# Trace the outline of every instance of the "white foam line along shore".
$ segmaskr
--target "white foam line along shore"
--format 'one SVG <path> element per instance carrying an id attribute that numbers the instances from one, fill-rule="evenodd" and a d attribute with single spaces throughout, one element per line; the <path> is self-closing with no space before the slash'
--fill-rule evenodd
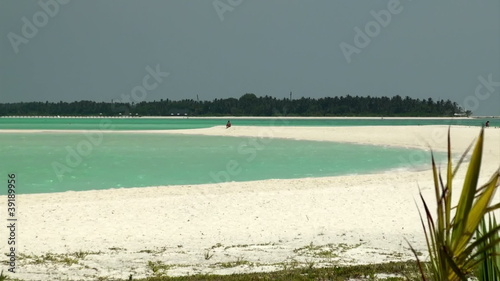
<path id="1" fill-rule="evenodd" d="M 249 272 L 278 270 L 291 263 L 313 263 L 317 266 L 373 263 L 413 259 L 405 238 L 425 257 L 425 243 L 415 202 L 420 189 L 434 208 L 431 171 L 415 171 L 395 171 L 377 174 L 314 178 L 223 183 L 185 186 L 171 186 L 41 194 L 19 195 L 18 232 L 19 256 L 19 271 L 14 277 L 29 280 L 87 279 L 94 280 L 97 276 L 127 279 L 130 274 L 136 277 L 152 276 L 153 272 L 147 265 L 149 261 L 170 265 L 166 271 L 170 276 L 200 273 L 228 274 L 235 272 Z M 135 133 L 148 133 L 210 135 L 242 137 L 265 137 L 368 144 L 445 151 L 448 126 L 298 127 L 280 127 L 278 122 L 275 127 L 240 127 L 236 125 L 228 129 L 223 126 L 204 129 L 165 131 L 141 131 Z M 500 165 L 500 128 L 486 128 L 485 133 L 485 145 L 481 183 L 486 180 Z M 476 127 L 451 126 L 452 148 L 455 153 L 461 153 L 478 136 L 480 129 Z M 46 260 L 40 264 L 35 261 L 48 253 L 76 259 L 75 264 Z M 6 196 L 0 196 L 0 209 L 6 211 Z M 465 172 L 463 168 L 456 177 L 457 183 L 461 183 Z M 0 244 L 2 253 L 8 253 L 8 244 L 4 242 Z M 42 133 L 50 130 L 21 130 L 25 133 Z M 7 237 L 5 226 L 0 232 L 2 237 Z M 74 255 L 81 250 L 88 255 Z M 22 131 L 1 130 L 6 133 Z M 498 193 L 494 199 L 500 202 Z"/>

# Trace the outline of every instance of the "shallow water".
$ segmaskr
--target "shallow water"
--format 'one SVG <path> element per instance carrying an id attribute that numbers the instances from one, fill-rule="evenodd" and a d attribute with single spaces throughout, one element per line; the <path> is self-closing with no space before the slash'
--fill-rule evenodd
<path id="1" fill-rule="evenodd" d="M 17 193 L 38 193 L 131 187 L 167 185 L 183 185 L 231 181 L 246 181 L 276 178 L 281 179 L 331 176 L 351 174 L 363 174 L 394 169 L 416 169 L 428 164 L 430 156 L 427 152 L 406 149 L 325 142 L 303 141 L 262 138 L 246 138 L 166 134 L 84 133 L 48 133 L 22 134 L 0 134 L 0 172 L 6 177 L 6 173 L 16 173 L 18 180 Z M 0 194 L 6 194 L 6 188 L 1 188 Z"/>

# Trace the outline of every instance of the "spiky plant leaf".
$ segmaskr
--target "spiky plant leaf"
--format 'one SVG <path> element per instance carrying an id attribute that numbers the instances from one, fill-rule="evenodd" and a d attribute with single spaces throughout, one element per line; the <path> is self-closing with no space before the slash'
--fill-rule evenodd
<path id="1" fill-rule="evenodd" d="M 468 147 L 466 151 L 458 161 L 454 169 L 452 164 L 450 131 L 448 131 L 448 154 L 446 170 L 446 184 L 438 172 L 432 155 L 432 169 L 437 207 L 436 219 L 434 219 L 422 195 L 420 195 L 425 210 L 426 220 L 421 217 L 421 221 L 424 231 L 429 254 L 431 279 L 437 281 L 457 281 L 466 280 L 468 275 L 480 264 L 484 257 L 493 257 L 497 260 L 500 250 L 498 235 L 500 228 L 496 225 L 482 232 L 475 241 L 473 239 L 485 215 L 496 208 L 500 208 L 500 204 L 491 204 L 493 197 L 500 183 L 500 172 L 495 172 L 487 183 L 478 189 L 478 185 L 484 141 L 484 127 L 480 133 L 473 150 L 468 167 L 457 206 L 453 207 L 451 205 L 453 187 L 452 182 L 458 170 L 472 146 Z M 425 280 L 425 274 L 421 271 L 423 280 Z M 456 210 L 452 218 L 452 209 Z M 420 267 L 420 262 L 417 257 L 417 261 Z M 499 279 L 486 279 L 490 281 Z"/>

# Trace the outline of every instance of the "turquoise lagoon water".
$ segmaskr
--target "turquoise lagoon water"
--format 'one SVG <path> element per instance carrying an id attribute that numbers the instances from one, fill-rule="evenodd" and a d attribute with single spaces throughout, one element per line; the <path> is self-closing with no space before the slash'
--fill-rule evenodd
<path id="1" fill-rule="evenodd" d="M 4 133 L 0 134 L 0 167 L 1 175 L 6 178 L 7 173 L 15 173 L 18 179 L 17 193 L 46 193 L 53 192 L 166 185 L 183 185 L 231 181 L 244 181 L 275 178 L 280 179 L 331 176 L 349 174 L 363 174 L 399 168 L 412 169 L 421 165 L 428 165 L 429 157 L 428 153 L 405 149 L 323 142 L 270 139 L 157 134 L 129 134 L 117 132 L 104 134 L 74 133 Z M 6 188 L 0 188 L 0 194 L 6 194 Z"/>
<path id="2" fill-rule="evenodd" d="M 104 125 L 107 129 L 118 130 L 163 130 L 182 129 L 205 128 L 221 125 L 225 125 L 227 120 L 222 119 L 204 118 L 152 118 L 143 117 L 139 118 L 0 118 L 0 129 L 44 129 L 87 130 L 100 130 Z M 499 126 L 500 120 L 496 119 L 477 118 L 459 119 L 384 119 L 380 118 L 376 119 L 264 119 L 247 118 L 231 120 L 234 126 L 342 126 L 395 126 L 418 125 L 452 125 L 481 126 L 489 119 L 491 126 Z"/>

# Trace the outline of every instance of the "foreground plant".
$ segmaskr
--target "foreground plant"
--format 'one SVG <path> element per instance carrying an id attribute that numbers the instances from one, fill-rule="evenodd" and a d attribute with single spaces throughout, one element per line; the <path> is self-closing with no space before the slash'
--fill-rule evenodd
<path id="1" fill-rule="evenodd" d="M 453 216 L 451 203 L 453 190 L 452 182 L 457 171 L 471 147 L 467 149 L 458 162 L 454 170 L 452 166 L 450 133 L 448 130 L 448 154 L 447 161 L 446 182 L 444 183 L 441 175 L 437 170 L 433 155 L 432 158 L 432 168 L 437 209 L 436 219 L 434 218 L 426 202 L 420 194 L 425 210 L 427 225 L 421 215 L 422 225 L 424 229 L 430 260 L 428 271 L 432 280 L 441 281 L 467 280 L 467 276 L 472 273 L 485 258 L 498 254 L 498 245 L 500 241 L 498 237 L 499 226 L 495 225 L 483 230 L 475 240 L 473 239 L 481 222 L 487 213 L 500 207 L 500 203 L 495 204 L 491 203 L 500 181 L 499 169 L 495 172 L 487 183 L 478 188 L 478 180 L 480 171 L 484 139 L 484 129 L 482 129 L 471 156 L 459 200 Z M 428 280 L 422 265 L 414 249 L 412 249 L 416 257 L 423 281 Z"/>
<path id="2" fill-rule="evenodd" d="M 498 255 L 500 252 L 500 243 L 496 243 L 494 247 L 490 248 L 481 255 L 479 257 L 480 263 L 477 269 L 477 276 L 479 281 L 500 280 L 500 255 Z M 482 236 L 490 230 L 488 229 L 493 229 L 498 226 L 494 215 L 491 215 L 481 221 L 477 234 L 478 238 Z M 492 236 L 487 239 L 484 243 L 484 248 L 490 243 L 494 243 L 494 241 L 499 239 L 499 233 L 497 232 Z"/>

